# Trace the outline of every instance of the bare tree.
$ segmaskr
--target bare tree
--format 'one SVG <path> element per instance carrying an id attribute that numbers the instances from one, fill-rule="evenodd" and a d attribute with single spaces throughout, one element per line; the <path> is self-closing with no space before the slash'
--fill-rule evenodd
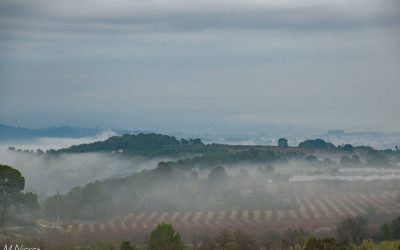
<path id="1" fill-rule="evenodd" d="M 198 237 L 197 240 L 196 249 L 201 250 L 215 250 L 217 249 L 215 244 L 214 242 L 208 234 L 206 234 Z"/>
<path id="2" fill-rule="evenodd" d="M 365 217 L 359 216 L 358 217 L 352 218 L 348 218 L 340 222 L 337 226 L 336 230 L 336 234 L 338 238 L 339 243 L 347 245 L 355 244 L 359 244 L 368 236 L 367 229 L 368 221 Z"/>

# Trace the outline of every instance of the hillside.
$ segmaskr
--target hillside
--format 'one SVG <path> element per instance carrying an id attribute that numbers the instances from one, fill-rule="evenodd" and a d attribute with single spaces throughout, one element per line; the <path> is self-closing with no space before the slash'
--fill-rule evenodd
<path id="1" fill-rule="evenodd" d="M 200 139 L 191 139 L 187 140 L 185 139 L 177 140 L 175 137 L 166 135 L 151 133 L 146 134 L 140 133 L 136 135 L 132 134 L 125 134 L 121 136 L 113 136 L 104 141 L 100 141 L 85 144 L 75 145 L 65 149 L 58 150 L 57 153 L 76 153 L 99 152 L 123 152 L 143 154 L 155 154 L 153 155 L 168 153 L 173 153 L 176 151 L 180 151 L 198 147 L 202 148 L 204 145 Z"/>

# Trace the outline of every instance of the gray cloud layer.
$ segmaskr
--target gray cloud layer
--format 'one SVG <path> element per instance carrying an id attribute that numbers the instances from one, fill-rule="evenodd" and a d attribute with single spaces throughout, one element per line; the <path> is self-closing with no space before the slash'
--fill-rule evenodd
<path id="1" fill-rule="evenodd" d="M 400 131 L 398 111 L 400 91 L 399 80 L 400 9 L 396 1 L 330 1 L 326 4 L 319 1 L 229 1 L 126 1 L 122 0 L 76 1 L 58 1 L 40 0 L 36 1 L 4 0 L 0 4 L 0 119 L 5 122 L 41 126 L 90 121 L 124 127 L 165 130 L 214 131 L 261 129 L 264 124 L 289 124 L 327 129 L 340 127 L 346 129 Z"/>

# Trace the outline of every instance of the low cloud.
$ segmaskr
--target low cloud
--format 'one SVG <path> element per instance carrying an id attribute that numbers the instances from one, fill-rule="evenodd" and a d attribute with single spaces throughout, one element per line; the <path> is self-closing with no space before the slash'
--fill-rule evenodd
<path id="1" fill-rule="evenodd" d="M 94 153 L 82 154 L 65 154 L 57 156 L 51 155 L 39 155 L 27 153 L 22 153 L 0 150 L 0 155 L 1 163 L 12 166 L 20 171 L 26 180 L 26 190 L 35 192 L 42 197 L 54 194 L 58 191 L 64 193 L 77 186 L 83 186 L 94 181 L 127 176 L 135 172 L 138 172 L 144 169 L 152 169 L 156 167 L 158 162 L 164 159 L 146 159 L 139 157 L 122 157 L 118 155 Z"/>

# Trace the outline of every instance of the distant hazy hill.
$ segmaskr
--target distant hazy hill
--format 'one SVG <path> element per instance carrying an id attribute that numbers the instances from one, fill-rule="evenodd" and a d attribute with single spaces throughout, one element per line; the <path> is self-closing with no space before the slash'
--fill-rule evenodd
<path id="1" fill-rule="evenodd" d="M 70 147 L 65 149 L 58 150 L 58 152 L 78 153 L 93 152 L 103 152 L 120 151 L 136 153 L 158 153 L 165 150 L 170 151 L 172 146 L 173 150 L 180 146 L 190 146 L 203 145 L 200 139 L 178 140 L 174 137 L 166 135 L 151 133 L 143 134 L 145 133 L 140 133 L 136 135 L 132 134 L 125 134 L 122 136 L 113 136 L 103 141 L 99 141 L 91 143 L 76 145 Z"/>
<path id="2" fill-rule="evenodd" d="M 57 137 L 72 138 L 76 138 L 87 137 L 96 135 L 102 131 L 100 128 L 80 128 L 64 126 L 62 127 L 54 127 L 39 129 L 33 129 L 18 127 L 11 126 L 2 124 L 0 124 L 0 140 L 4 141 L 19 140 L 27 140 L 42 137 Z"/>

